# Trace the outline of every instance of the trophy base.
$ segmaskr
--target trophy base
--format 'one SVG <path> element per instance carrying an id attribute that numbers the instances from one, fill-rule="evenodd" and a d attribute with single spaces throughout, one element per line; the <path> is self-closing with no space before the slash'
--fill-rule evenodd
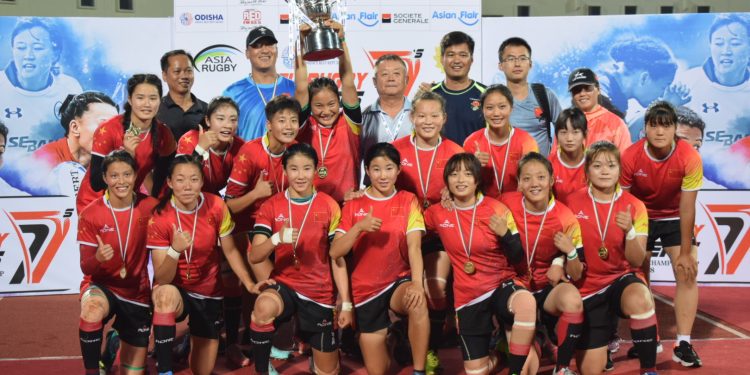
<path id="1" fill-rule="evenodd" d="M 321 28 L 309 34 L 305 39 L 303 59 L 307 61 L 322 61 L 336 58 L 342 55 L 344 52 L 337 34 L 331 28 Z"/>

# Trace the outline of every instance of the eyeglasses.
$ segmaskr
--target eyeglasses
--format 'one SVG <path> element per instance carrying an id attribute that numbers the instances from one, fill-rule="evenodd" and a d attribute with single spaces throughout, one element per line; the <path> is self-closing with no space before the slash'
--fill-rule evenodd
<path id="1" fill-rule="evenodd" d="M 516 57 L 517 56 L 510 56 L 501 61 L 504 62 L 514 64 L 517 62 L 521 63 L 525 63 L 530 61 L 530 57 L 524 55 Z"/>

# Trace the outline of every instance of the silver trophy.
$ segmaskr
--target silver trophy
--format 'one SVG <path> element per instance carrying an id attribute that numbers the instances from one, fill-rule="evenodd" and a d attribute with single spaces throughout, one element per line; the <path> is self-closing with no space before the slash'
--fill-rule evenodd
<path id="1" fill-rule="evenodd" d="M 301 23 L 306 23 L 310 25 L 312 29 L 308 35 L 304 37 L 303 50 L 303 59 L 307 61 L 322 61 L 336 58 L 343 54 L 343 48 L 337 34 L 333 29 L 323 26 L 324 21 L 332 18 L 334 5 L 340 1 L 336 0 L 287 0 L 292 8 L 297 11 L 292 14 L 297 16 L 292 24 L 298 25 Z"/>

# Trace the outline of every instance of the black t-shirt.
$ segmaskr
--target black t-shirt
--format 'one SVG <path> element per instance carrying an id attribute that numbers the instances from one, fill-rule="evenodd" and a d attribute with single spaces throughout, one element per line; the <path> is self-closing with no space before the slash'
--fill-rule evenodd
<path id="1" fill-rule="evenodd" d="M 472 80 L 469 86 L 463 90 L 459 91 L 454 91 L 444 87 L 444 81 L 432 87 L 431 91 L 440 94 L 446 101 L 447 122 L 442 132 L 445 137 L 462 146 L 465 139 L 472 133 L 484 127 L 484 123 L 480 102 L 481 95 L 487 87 L 482 84 Z"/>
<path id="2" fill-rule="evenodd" d="M 191 93 L 193 104 L 186 112 L 181 107 L 175 103 L 169 95 L 163 96 L 157 116 L 157 119 L 165 123 L 172 132 L 177 142 L 184 134 L 190 130 L 196 129 L 197 124 L 201 122 L 205 116 L 207 111 L 207 103 L 199 99 Z"/>

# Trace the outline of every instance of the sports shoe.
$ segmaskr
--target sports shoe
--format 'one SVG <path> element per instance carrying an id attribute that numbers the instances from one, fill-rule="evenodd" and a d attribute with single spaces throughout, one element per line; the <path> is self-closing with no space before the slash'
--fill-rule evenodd
<path id="1" fill-rule="evenodd" d="M 120 340 L 119 335 L 117 331 L 112 328 L 106 335 L 106 339 L 103 351 L 100 358 L 100 372 L 108 373 L 110 371 L 115 360 L 120 347 Z"/>
<path id="2" fill-rule="evenodd" d="M 608 350 L 607 352 L 607 358 L 605 366 L 605 371 L 611 371 L 615 368 L 614 363 L 612 359 L 611 353 Z"/>
<path id="3" fill-rule="evenodd" d="M 552 375 L 577 375 L 577 373 L 571 370 L 567 367 L 557 370 L 556 367 Z"/>
<path id="4" fill-rule="evenodd" d="M 673 352 L 672 360 L 679 363 L 685 367 L 702 367 L 702 362 L 695 351 L 694 352 L 693 346 L 685 341 L 680 341 L 678 346 L 675 346 Z"/>
<path id="5" fill-rule="evenodd" d="M 432 350 L 428 350 L 425 365 L 425 373 L 428 375 L 436 375 L 442 373 L 442 368 L 440 365 L 440 361 L 438 355 Z"/>
<path id="6" fill-rule="evenodd" d="M 639 356 L 635 345 L 629 349 L 627 353 L 627 357 L 632 359 L 640 357 Z M 663 352 L 663 346 L 661 342 L 657 342 L 656 353 L 658 354 Z"/>
<path id="7" fill-rule="evenodd" d="M 276 346 L 271 346 L 270 358 L 274 359 L 283 360 L 287 360 L 291 358 L 292 357 L 292 353 L 293 352 L 284 350 L 274 347 Z"/>
<path id="8" fill-rule="evenodd" d="M 279 374 L 275 369 L 271 363 L 269 361 L 268 374 L 269 375 L 279 375 Z"/>
<path id="9" fill-rule="evenodd" d="M 642 373 L 642 375 L 658 375 L 656 371 L 650 371 Z"/>

